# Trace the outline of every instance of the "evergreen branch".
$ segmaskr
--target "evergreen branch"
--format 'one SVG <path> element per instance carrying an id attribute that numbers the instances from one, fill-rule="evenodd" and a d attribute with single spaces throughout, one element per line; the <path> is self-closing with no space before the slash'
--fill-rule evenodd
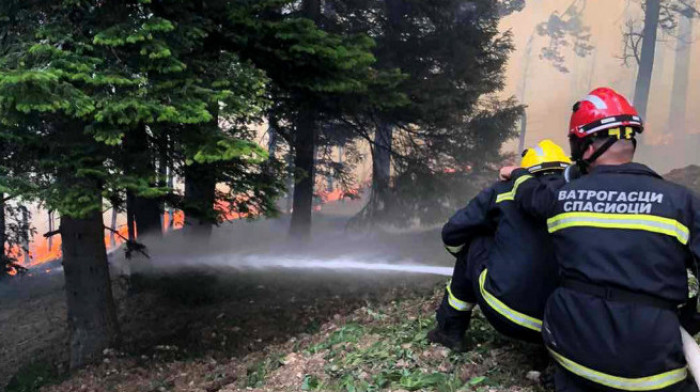
<path id="1" fill-rule="evenodd" d="M 53 236 L 61 234 L 61 233 L 60 229 L 56 230 L 47 232 L 44 234 L 43 235 L 44 238 L 49 238 Z"/>
<path id="2" fill-rule="evenodd" d="M 146 257 L 146 258 L 150 259 L 150 257 L 146 251 L 147 247 L 141 243 L 130 239 L 124 236 L 116 230 L 112 228 L 107 226 L 102 226 L 107 230 L 115 234 L 119 237 L 125 242 L 126 248 L 125 252 L 127 259 L 131 259 L 131 253 L 135 251 L 136 252 L 140 253 Z"/>

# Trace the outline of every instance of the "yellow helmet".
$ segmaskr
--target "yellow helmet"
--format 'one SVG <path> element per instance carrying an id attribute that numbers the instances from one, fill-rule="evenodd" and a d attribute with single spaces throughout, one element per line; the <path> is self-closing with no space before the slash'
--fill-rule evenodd
<path id="1" fill-rule="evenodd" d="M 546 139 L 539 142 L 537 146 L 525 150 L 522 155 L 521 167 L 527 169 L 532 173 L 548 170 L 563 170 L 571 164 L 571 160 L 560 146 L 548 139 Z"/>

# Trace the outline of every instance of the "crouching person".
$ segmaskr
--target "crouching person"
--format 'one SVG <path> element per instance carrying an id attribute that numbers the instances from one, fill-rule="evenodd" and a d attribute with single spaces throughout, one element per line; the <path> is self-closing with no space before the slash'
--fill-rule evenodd
<path id="1" fill-rule="evenodd" d="M 465 334 L 469 327 L 473 308 L 478 304 L 486 318 L 496 330 L 510 337 L 536 343 L 542 343 L 542 320 L 546 301 L 557 285 L 557 266 L 545 223 L 531 218 L 520 211 L 513 201 L 520 181 L 510 182 L 500 182 L 484 190 L 465 207 L 457 212 L 444 227 L 442 233 L 443 241 L 448 251 L 457 257 L 451 282 L 447 286 L 445 295 L 436 315 L 438 327 L 428 333 L 428 339 L 456 351 L 466 351 Z M 561 148 L 550 140 L 544 140 L 535 147 L 524 152 L 521 166 L 555 187 L 563 185 L 562 171 L 570 164 L 570 160 Z"/>

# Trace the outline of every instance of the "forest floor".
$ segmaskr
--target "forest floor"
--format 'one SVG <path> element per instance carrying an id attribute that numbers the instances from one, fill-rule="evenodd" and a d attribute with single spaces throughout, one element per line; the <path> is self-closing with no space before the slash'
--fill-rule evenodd
<path id="1" fill-rule="evenodd" d="M 66 392 L 70 391 L 121 392 L 181 391 L 198 392 L 336 390 L 340 391 L 461 390 L 507 391 L 538 390 L 538 384 L 531 380 L 538 349 L 501 338 L 477 315 L 470 334 L 471 351 L 460 355 L 427 343 L 426 332 L 434 326 L 434 313 L 446 278 L 404 273 L 357 272 L 202 268 L 202 252 L 239 260 L 252 254 L 265 258 L 286 257 L 325 259 L 337 255 L 367 262 L 412 262 L 448 266 L 454 262 L 441 248 L 438 231 L 355 236 L 336 230 L 336 221 L 317 222 L 316 242 L 306 249 L 291 249 L 273 239 L 282 236 L 284 224 L 258 228 L 247 223 L 216 230 L 210 246 L 205 249 L 185 243 L 177 235 L 150 250 L 154 267 L 135 272 L 132 262 L 130 279 L 116 278 L 114 287 L 124 345 L 118 350 L 105 350 L 102 363 L 67 374 L 67 335 L 61 273 L 49 273 L 0 285 L 0 382 L 7 392 Z M 111 262 L 114 269 L 124 262 L 118 254 Z M 246 249 L 234 254 L 232 248 Z"/>
<path id="2" fill-rule="evenodd" d="M 367 286 L 343 292 L 337 289 L 338 281 L 328 281 L 327 293 L 318 287 L 317 279 L 296 277 L 294 287 L 271 281 L 262 286 L 263 277 L 247 278 L 248 284 L 238 281 L 236 286 L 242 295 L 239 301 L 219 284 L 229 287 L 231 280 L 216 281 L 206 276 L 189 276 L 185 285 L 180 277 L 161 282 L 157 290 L 150 289 L 119 304 L 123 310 L 140 308 L 142 312 L 122 314 L 122 326 L 127 343 L 121 351 L 109 350 L 104 352 L 103 362 L 67 376 L 49 370 L 45 363 L 38 362 L 20 369 L 8 388 L 7 392 L 61 392 L 84 391 L 107 392 L 187 391 L 195 392 L 272 391 L 398 391 L 407 390 L 446 391 L 469 390 L 500 391 L 537 391 L 540 387 L 532 379 L 533 361 L 539 354 L 536 348 L 502 338 L 492 330 L 478 313 L 472 323 L 469 353 L 456 354 L 427 342 L 425 333 L 434 326 L 434 311 L 442 294 L 442 285 L 433 278 L 407 284 L 406 277 L 394 280 L 394 286 L 388 288 L 387 278 L 366 278 Z M 314 281 L 316 286 L 306 297 L 304 287 Z M 384 290 L 378 291 L 369 286 L 380 281 Z M 228 299 L 218 296 L 225 292 Z"/>
<path id="3" fill-rule="evenodd" d="M 537 348 L 505 339 L 496 334 L 479 315 L 474 319 L 469 337 L 471 350 L 459 355 L 427 342 L 426 334 L 434 325 L 434 311 L 442 293 L 440 287 L 430 291 L 395 288 L 372 300 L 352 302 L 340 301 L 327 308 L 308 307 L 305 313 L 291 315 L 281 310 L 279 316 L 270 319 L 271 313 L 246 318 L 257 320 L 258 324 L 241 326 L 226 314 L 207 327 L 192 326 L 190 331 L 197 331 L 197 341 L 186 339 L 175 345 L 156 345 L 140 354 L 105 351 L 103 363 L 79 371 L 60 383 L 42 387 L 42 392 L 103 391 L 143 392 L 148 391 L 230 392 L 253 391 L 435 391 L 537 391 L 541 389 L 533 376 L 533 359 L 539 355 Z"/>

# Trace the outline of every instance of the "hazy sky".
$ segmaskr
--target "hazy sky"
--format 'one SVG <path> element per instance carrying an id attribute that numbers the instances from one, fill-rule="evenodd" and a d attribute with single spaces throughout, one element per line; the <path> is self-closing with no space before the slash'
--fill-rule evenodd
<path id="1" fill-rule="evenodd" d="M 636 66 L 625 67 L 621 60 L 623 45 L 622 34 L 628 19 L 636 19 L 641 27 L 643 17 L 639 3 L 633 0 L 585 0 L 584 23 L 592 29 L 590 42 L 595 48 L 594 52 L 586 58 L 576 57 L 570 47 L 564 49 L 570 73 L 560 73 L 548 62 L 540 59 L 540 49 L 548 44 L 550 38 L 537 35 L 535 29 L 538 24 L 547 20 L 553 11 L 562 13 L 572 4 L 572 0 L 550 0 L 546 1 L 530 1 L 524 10 L 503 19 L 501 29 L 513 31 L 515 48 L 508 63 L 506 95 L 519 95 L 520 87 L 524 77 L 527 41 L 534 35 L 524 103 L 528 105 L 528 132 L 526 140 L 527 145 L 546 137 L 565 144 L 572 104 L 594 87 L 611 86 L 632 99 L 637 70 Z M 666 129 L 673 78 L 676 38 L 659 34 L 659 38 L 647 118 L 645 136 L 651 145 L 669 143 L 670 132 Z M 688 109 L 685 129 L 687 133 L 700 133 L 700 114 L 693 103 L 700 99 L 700 89 L 696 88 L 700 73 L 694 70 L 699 60 L 700 51 L 692 50 L 691 75 L 688 96 Z M 694 154 L 685 153 L 684 163 L 700 163 L 700 159 L 694 162 Z M 518 147 L 515 141 L 506 145 L 506 150 L 513 151 Z M 699 35 L 697 21 L 694 25 L 694 43 Z"/>

